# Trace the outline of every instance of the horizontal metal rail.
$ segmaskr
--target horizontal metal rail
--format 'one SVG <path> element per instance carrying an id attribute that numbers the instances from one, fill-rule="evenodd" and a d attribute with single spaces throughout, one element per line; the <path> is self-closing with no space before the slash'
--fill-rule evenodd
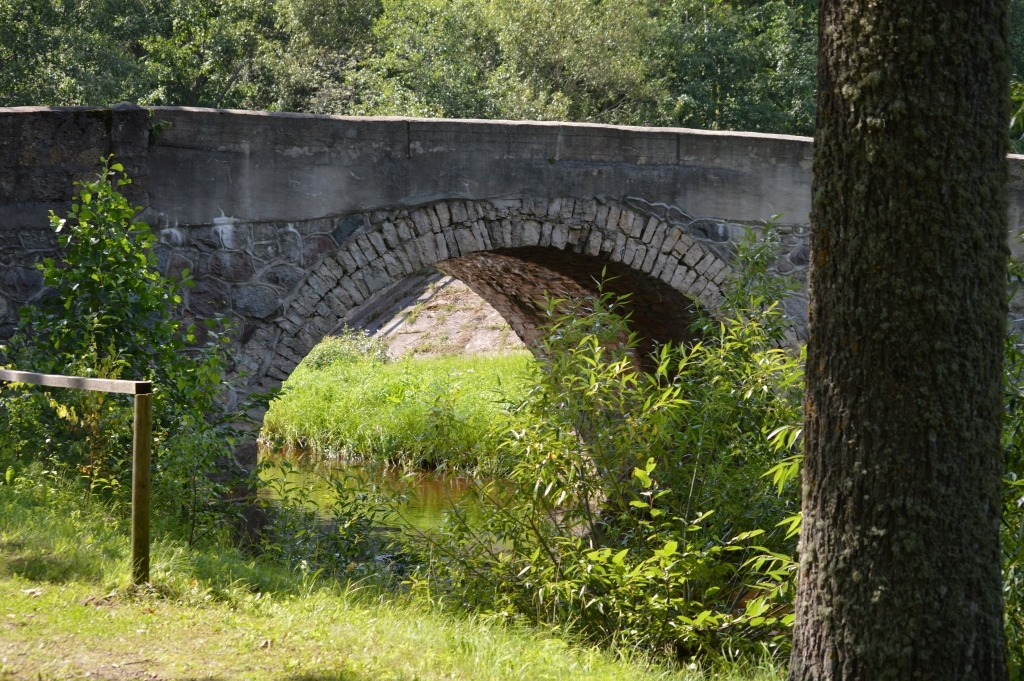
<path id="1" fill-rule="evenodd" d="M 150 565 L 150 508 L 151 486 L 150 474 L 152 443 L 152 382 L 105 379 L 48 374 L 0 369 L 0 380 L 49 387 L 79 389 L 101 392 L 134 395 L 133 444 L 131 570 L 133 583 L 139 585 L 149 581 Z"/>

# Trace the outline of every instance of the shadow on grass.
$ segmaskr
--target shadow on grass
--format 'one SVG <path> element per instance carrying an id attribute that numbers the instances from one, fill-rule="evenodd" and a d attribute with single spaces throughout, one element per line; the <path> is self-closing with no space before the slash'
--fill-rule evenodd
<path id="1" fill-rule="evenodd" d="M 95 581 L 102 579 L 102 571 L 96 561 L 83 559 L 79 555 L 57 554 L 34 547 L 23 541 L 0 541 L 0 577 L 17 576 L 34 582 L 64 583 L 76 580 Z"/>

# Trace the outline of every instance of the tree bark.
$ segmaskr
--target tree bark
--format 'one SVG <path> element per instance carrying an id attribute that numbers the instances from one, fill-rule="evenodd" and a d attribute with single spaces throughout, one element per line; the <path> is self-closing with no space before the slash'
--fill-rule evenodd
<path id="1" fill-rule="evenodd" d="M 1001 455 L 1000 449 L 1002 345 L 1006 326 L 1007 199 L 1006 194 L 1010 59 L 1006 0 L 822 0 L 819 29 L 819 89 L 814 158 L 802 534 L 791 680 L 832 679 L 1006 679 L 999 541 Z"/>

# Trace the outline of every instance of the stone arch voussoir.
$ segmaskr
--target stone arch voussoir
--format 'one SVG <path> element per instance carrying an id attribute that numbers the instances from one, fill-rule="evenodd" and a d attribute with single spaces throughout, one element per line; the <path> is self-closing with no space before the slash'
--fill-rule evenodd
<path id="1" fill-rule="evenodd" d="M 723 220 L 693 218 L 676 207 L 634 199 L 614 200 L 596 197 L 543 199 L 528 198 L 508 200 L 442 200 L 410 209 L 369 212 L 307 222 L 265 225 L 224 224 L 193 231 L 192 238 L 216 240 L 221 248 L 207 258 L 218 277 L 207 285 L 200 276 L 200 292 L 211 290 L 235 316 L 243 319 L 238 369 L 246 378 L 236 382 L 241 393 L 278 386 L 317 342 L 344 322 L 349 313 L 397 281 L 427 266 L 438 266 L 459 277 L 458 263 L 477 253 L 509 254 L 545 249 L 600 261 L 654 280 L 714 312 L 721 299 L 723 286 L 732 271 L 728 260 L 743 226 Z M 529 328 L 510 319 L 517 333 L 529 342 Z"/>

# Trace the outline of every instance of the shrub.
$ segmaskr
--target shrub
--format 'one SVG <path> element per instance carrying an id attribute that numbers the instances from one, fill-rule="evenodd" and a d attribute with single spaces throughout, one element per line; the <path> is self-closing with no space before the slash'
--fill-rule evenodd
<path id="1" fill-rule="evenodd" d="M 11 365 L 19 369 L 52 373 L 154 381 L 154 487 L 156 502 L 173 511 L 186 523 L 190 540 L 218 523 L 217 500 L 223 490 L 211 474 L 216 462 L 229 456 L 238 414 L 227 414 L 220 403 L 227 341 L 223 319 L 206 320 L 208 342 L 199 343 L 195 326 L 178 320 L 181 287 L 192 285 L 187 270 L 178 281 L 160 275 L 153 249 L 157 239 L 146 223 L 135 221 L 137 211 L 117 189 L 131 182 L 120 165 L 106 162 L 96 181 L 81 183 L 67 219 L 51 213 L 50 220 L 62 249 L 62 260 L 46 259 L 38 265 L 48 289 L 42 300 L 21 310 L 19 328 L 3 351 Z M 0 456 L 17 459 L 47 455 L 50 467 L 81 472 L 92 487 L 116 495 L 131 485 L 131 401 L 122 396 L 71 390 L 4 388 L 0 394 L 0 414 L 4 431 Z"/>
<path id="2" fill-rule="evenodd" d="M 778 301 L 787 286 L 766 273 L 773 247 L 771 239 L 752 236 L 738 254 L 742 265 L 722 309 L 722 320 L 703 319 L 704 340 L 690 347 L 665 346 L 653 357 L 654 371 L 638 369 L 635 339 L 612 294 L 585 301 L 549 301 L 550 323 L 544 345 L 544 361 L 534 368 L 528 393 L 512 410 L 501 432 L 502 446 L 516 463 L 508 477 L 477 489 L 482 510 L 454 509 L 440 535 L 420 535 L 431 555 L 417 582 L 464 605 L 510 617 L 569 627 L 592 640 L 670 652 L 684 657 L 778 651 L 785 643 L 791 619 L 793 535 L 782 526 L 799 502 L 793 485 L 784 485 L 781 496 L 764 474 L 787 456 L 800 415 L 802 373 L 798 355 L 780 346 L 786 326 Z"/>

